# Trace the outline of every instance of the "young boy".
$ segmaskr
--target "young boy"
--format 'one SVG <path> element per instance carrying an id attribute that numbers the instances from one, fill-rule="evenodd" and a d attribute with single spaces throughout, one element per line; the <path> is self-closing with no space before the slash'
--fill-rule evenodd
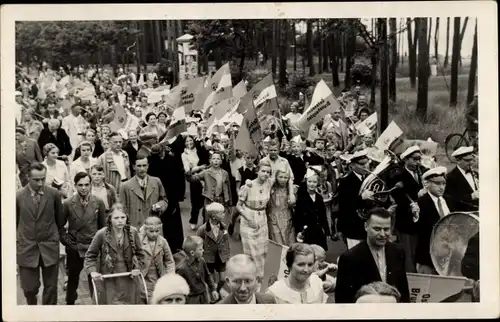
<path id="1" fill-rule="evenodd" d="M 210 273 L 217 277 L 216 280 L 218 282 L 223 281 L 223 273 L 226 267 L 226 263 L 230 257 L 229 235 L 224 224 L 225 214 L 225 210 L 222 204 L 214 202 L 206 206 L 205 208 L 208 221 L 200 227 L 197 232 L 197 236 L 201 237 L 204 241 L 204 258 Z"/>
<path id="2" fill-rule="evenodd" d="M 142 250 L 144 254 L 144 263 L 142 267 L 142 273 L 144 276 L 146 283 L 149 300 L 150 299 L 157 280 L 162 276 L 166 274 L 175 272 L 175 264 L 170 247 L 166 239 L 160 235 L 162 228 L 162 224 L 160 218 L 153 216 L 145 218 L 145 223 L 140 229 L 139 234 L 142 245 Z"/>
<path id="3" fill-rule="evenodd" d="M 179 261 L 179 265 L 176 269 L 176 273 L 182 276 L 187 282 L 190 288 L 190 292 L 187 298 L 186 304 L 207 304 L 211 303 L 209 293 L 212 295 L 214 301 L 218 300 L 217 286 L 214 282 L 203 256 L 203 239 L 198 236 L 189 236 L 184 240 L 183 247 L 183 254 L 186 258 L 185 261 Z"/>
<path id="4" fill-rule="evenodd" d="M 330 271 L 334 271 L 338 269 L 336 264 L 330 264 L 325 261 L 326 257 L 326 252 L 321 246 L 313 244 L 311 246 L 313 249 L 316 261 L 314 267 L 314 274 L 318 275 L 323 281 L 323 288 L 326 293 L 334 291 L 336 283 L 336 278 L 332 277 L 333 276 L 326 274 Z"/>

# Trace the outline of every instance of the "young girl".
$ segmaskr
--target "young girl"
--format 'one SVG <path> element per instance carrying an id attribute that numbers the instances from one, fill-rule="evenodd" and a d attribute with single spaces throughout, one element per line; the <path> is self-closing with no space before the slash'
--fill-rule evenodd
<path id="1" fill-rule="evenodd" d="M 140 229 L 139 233 L 142 244 L 142 251 L 144 255 L 144 263 L 141 270 L 146 282 L 148 297 L 150 300 L 156 282 L 163 275 L 175 272 L 175 265 L 170 248 L 166 239 L 159 234 L 162 229 L 161 219 L 155 216 L 151 216 L 146 218 L 144 225 Z"/>
<path id="2" fill-rule="evenodd" d="M 327 222 L 325 205 L 322 196 L 317 191 L 319 180 L 319 174 L 314 170 L 308 167 L 305 177 L 305 183 L 307 184 L 300 187 L 297 195 L 297 202 L 295 212 L 293 219 L 294 227 L 297 234 L 297 239 L 309 244 L 316 244 L 321 246 L 326 250 L 328 249 L 326 239 L 329 235 L 328 222 Z M 306 225 L 305 233 L 301 233 Z"/>
<path id="3" fill-rule="evenodd" d="M 214 282 L 203 256 L 204 249 L 203 248 L 204 240 L 198 236 L 188 236 L 184 241 L 182 254 L 185 258 L 185 260 L 180 260 L 179 264 L 176 268 L 176 273 L 183 277 L 188 283 L 190 290 L 186 303 L 189 304 L 210 304 L 209 290 L 214 300 L 218 300 L 217 286 Z"/>
<path id="4" fill-rule="evenodd" d="M 223 222 L 225 218 L 225 209 L 222 204 L 214 202 L 206 206 L 205 208 L 208 221 L 198 228 L 197 235 L 204 239 L 204 258 L 210 273 L 216 277 L 216 282 L 223 281 L 223 273 L 226 267 L 226 263 L 229 259 L 230 255 L 230 249 L 228 233 Z"/>
<path id="5" fill-rule="evenodd" d="M 271 189 L 271 196 L 270 201 L 268 204 L 267 218 L 269 230 L 269 236 L 270 240 L 283 245 L 288 246 L 295 242 L 292 219 L 292 213 L 291 208 L 296 200 L 293 191 L 289 191 L 289 185 L 290 175 L 287 170 L 278 169 L 275 176 L 276 180 Z M 292 203 L 288 203 L 289 199 L 291 199 Z"/>
<path id="6" fill-rule="evenodd" d="M 315 260 L 316 260 L 314 268 L 314 274 L 318 275 L 323 282 L 323 290 L 327 293 L 334 291 L 336 283 L 336 278 L 326 273 L 334 271 L 338 268 L 336 264 L 331 264 L 326 262 L 326 252 L 321 246 L 313 244 L 311 246 L 314 252 L 315 256 Z"/>
<path id="7" fill-rule="evenodd" d="M 317 166 L 319 173 L 319 182 L 317 190 L 318 192 L 322 196 L 326 211 L 326 215 L 328 223 L 329 235 L 331 236 L 332 231 L 331 230 L 333 226 L 332 213 L 332 203 L 333 193 L 332 184 L 328 180 L 328 169 L 324 166 Z"/>

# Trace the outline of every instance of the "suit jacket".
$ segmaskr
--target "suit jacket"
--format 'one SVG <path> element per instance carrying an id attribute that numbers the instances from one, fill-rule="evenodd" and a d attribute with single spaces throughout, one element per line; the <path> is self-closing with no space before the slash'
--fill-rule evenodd
<path id="1" fill-rule="evenodd" d="M 363 286 L 373 282 L 382 280 L 376 263 L 366 241 L 365 240 L 340 256 L 338 265 L 337 280 L 335 291 L 335 303 L 355 303 L 355 293 Z M 385 247 L 385 251 L 387 271 L 386 275 L 387 283 L 395 287 L 401 293 L 401 302 L 405 303 L 409 303 L 409 289 L 405 267 L 405 253 L 403 249 L 400 249 L 398 245 L 391 243 L 387 243 Z"/>
<path id="2" fill-rule="evenodd" d="M 138 148 L 136 151 L 135 149 L 130 141 L 128 141 L 124 148 L 124 151 L 127 153 L 129 160 L 130 167 L 129 165 L 131 176 L 135 175 L 135 171 L 133 167 L 134 167 L 138 151 L 142 147 L 142 143 L 138 141 Z"/>
<path id="3" fill-rule="evenodd" d="M 43 150 L 43 148 L 46 144 L 51 143 L 55 144 L 59 150 L 59 155 L 64 155 L 69 156 L 72 151 L 72 145 L 70 144 L 70 140 L 67 134 L 64 129 L 60 128 L 57 131 L 55 136 L 50 132 L 48 128 L 42 130 L 38 139 L 38 143 L 39 147 Z"/>
<path id="4" fill-rule="evenodd" d="M 175 264 L 171 250 L 167 241 L 163 236 L 158 236 L 154 249 L 151 249 L 150 244 L 146 235 L 144 226 L 140 228 L 139 236 L 142 243 L 142 248 L 144 256 L 144 261 L 141 270 L 144 276 L 146 276 L 151 266 L 155 267 L 160 270 L 157 274 L 158 277 L 171 273 L 175 273 Z"/>
<path id="5" fill-rule="evenodd" d="M 344 121 L 340 120 L 340 126 L 337 127 L 336 125 L 332 123 L 332 127 L 333 127 L 335 131 L 336 141 L 340 150 L 344 150 L 348 146 L 349 138 L 349 131 L 347 126 L 345 122 Z"/>
<path id="6" fill-rule="evenodd" d="M 272 295 L 264 293 L 256 292 L 255 294 L 256 304 L 276 304 L 276 299 Z M 232 294 L 216 303 L 217 304 L 238 304 L 238 303 Z"/>
<path id="7" fill-rule="evenodd" d="M 39 260 L 41 256 L 44 266 L 49 266 L 56 265 L 59 260 L 59 231 L 64 225 L 59 218 L 61 218 L 62 206 L 60 193 L 56 189 L 46 186 L 43 187 L 43 194 L 40 198 L 40 202 L 37 208 L 34 203 L 33 198 L 27 186 L 17 192 L 16 198 L 16 202 L 17 264 L 21 267 L 26 267 L 35 268 L 41 265 Z"/>
<path id="8" fill-rule="evenodd" d="M 42 162 L 43 158 L 39 147 L 36 141 L 28 138 L 25 138 L 26 149 L 25 150 L 18 144 L 16 144 L 16 163 L 19 168 L 19 176 L 22 186 L 25 186 L 28 182 L 29 167 L 32 163 L 37 162 Z"/>
<path id="9" fill-rule="evenodd" d="M 147 179 L 147 186 L 144 193 L 141 188 L 138 180 L 136 176 L 135 176 L 123 183 L 120 189 L 120 200 L 123 204 L 126 212 L 129 216 L 130 224 L 136 227 L 141 227 L 148 216 L 152 214 L 152 208 L 153 204 L 163 201 L 166 205 L 166 196 L 164 188 L 159 178 L 148 176 Z"/>
<path id="10" fill-rule="evenodd" d="M 327 245 L 326 236 L 329 231 L 325 205 L 322 196 L 318 193 L 316 193 L 315 201 L 312 200 L 306 188 L 303 185 L 298 191 L 295 211 L 292 218 L 296 234 L 303 230 L 304 225 L 308 226 L 304 234 L 304 243 L 311 244 L 316 244 L 322 247 L 326 250 L 328 249 Z"/>
<path id="11" fill-rule="evenodd" d="M 202 195 L 206 198 L 214 201 L 216 197 L 222 197 L 225 205 L 229 205 L 231 201 L 231 196 L 229 175 L 227 171 L 222 170 L 222 178 L 223 182 L 221 196 L 216 196 L 216 187 L 217 183 L 213 168 L 209 168 L 201 172 L 192 176 L 192 180 L 203 180 L 205 184 L 204 185 Z"/>
<path id="12" fill-rule="evenodd" d="M 364 220 L 357 214 L 357 209 L 360 208 L 363 202 L 359 193 L 362 183 L 362 182 L 354 172 L 350 172 L 346 177 L 340 179 L 338 190 L 339 215 L 337 227 L 339 232 L 341 232 L 347 238 L 361 240 L 366 239 L 366 232 L 364 226 Z"/>
<path id="13" fill-rule="evenodd" d="M 417 200 L 420 210 L 419 219 L 416 224 L 417 237 L 416 256 L 416 262 L 419 264 L 427 265 L 434 268 L 430 255 L 430 240 L 433 228 L 440 219 L 438 211 L 430 195 L 427 193 Z M 446 204 L 449 205 L 448 201 L 445 197 Z"/>
<path id="14" fill-rule="evenodd" d="M 230 252 L 229 235 L 226 230 L 226 228 L 223 223 L 219 225 L 219 232 L 217 237 L 214 235 L 212 227 L 209 221 L 208 221 L 197 229 L 197 235 L 204 239 L 204 258 L 207 263 L 215 263 L 218 255 L 222 263 L 226 263 L 230 257 Z"/>
<path id="15" fill-rule="evenodd" d="M 106 215 L 105 206 L 102 200 L 92 195 L 89 198 L 88 205 L 84 208 L 77 193 L 63 203 L 63 210 L 61 214 L 60 222 L 64 225 L 68 222 L 68 226 L 67 230 L 63 226 L 60 232 L 61 243 L 66 246 L 78 252 L 81 258 L 84 258 L 86 252 L 92 241 L 97 231 L 106 225 Z"/>
<path id="16" fill-rule="evenodd" d="M 119 190 L 121 184 L 124 179 L 130 178 L 130 170 L 129 165 L 130 165 L 127 153 L 122 150 L 120 151 L 124 160 L 125 164 L 125 169 L 127 178 L 122 178 L 114 161 L 113 156 L 113 152 L 110 150 L 105 151 L 98 159 L 97 164 L 103 167 L 104 171 L 105 179 L 106 182 L 116 188 L 115 189 Z"/>
<path id="17" fill-rule="evenodd" d="M 462 264 L 461 269 L 462 275 L 468 278 L 472 279 L 476 281 L 480 279 L 479 272 L 479 261 L 480 257 L 479 240 L 479 232 L 469 239 L 466 251 L 462 260 Z"/>
<path id="18" fill-rule="evenodd" d="M 423 187 L 421 180 L 418 183 L 411 174 L 405 168 L 397 180 L 403 182 L 404 187 L 400 189 L 396 189 L 392 194 L 395 202 L 397 203 L 396 214 L 395 228 L 400 232 L 408 234 L 416 234 L 416 225 L 413 221 L 413 216 L 410 207 L 410 202 L 407 196 L 409 196 L 412 200 L 417 201 L 418 199 L 418 193 Z"/>
<path id="19" fill-rule="evenodd" d="M 453 202 L 451 206 L 450 211 L 454 212 L 459 211 L 478 211 L 479 204 L 479 200 L 472 200 L 471 195 L 473 192 L 473 190 L 466 179 L 456 166 L 452 171 L 448 173 L 447 178 L 447 182 L 445 190 L 445 195 L 449 197 Z"/>
<path id="20" fill-rule="evenodd" d="M 301 158 L 290 154 L 286 157 L 288 161 L 294 175 L 294 184 L 296 185 L 300 185 L 306 173 L 306 161 L 307 159 L 305 157 Z"/>

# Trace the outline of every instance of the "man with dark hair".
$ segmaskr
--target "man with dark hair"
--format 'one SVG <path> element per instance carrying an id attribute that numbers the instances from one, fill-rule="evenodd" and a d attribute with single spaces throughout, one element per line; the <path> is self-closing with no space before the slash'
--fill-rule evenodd
<path id="1" fill-rule="evenodd" d="M 16 222 L 17 244 L 17 263 L 19 267 L 19 275 L 22 288 L 28 305 L 37 305 L 37 296 L 40 286 L 40 271 L 41 269 L 44 288 L 42 301 L 42 305 L 57 305 L 57 288 L 60 250 L 59 245 L 59 230 L 65 225 L 60 221 L 62 209 L 61 196 L 57 190 L 45 184 L 47 172 L 46 167 L 40 163 L 34 163 L 29 166 L 28 174 L 29 184 L 17 192 L 16 199 Z"/>
<path id="2" fill-rule="evenodd" d="M 365 223 L 365 228 L 367 235 L 366 240 L 357 245 L 340 256 L 338 265 L 337 282 L 335 292 L 335 303 L 355 303 L 355 293 L 363 286 L 378 281 L 382 281 L 395 287 L 401 295 L 401 302 L 405 303 L 409 302 L 409 288 L 405 268 L 405 252 L 396 245 L 390 242 L 393 216 L 390 212 L 382 208 L 374 208 L 367 212 L 367 219 Z"/>
<path id="3" fill-rule="evenodd" d="M 159 178 L 147 175 L 149 163 L 147 155 L 140 153 L 137 156 L 134 167 L 136 172 L 135 176 L 123 183 L 119 191 L 120 200 L 124 207 L 125 213 L 129 214 L 130 224 L 139 229 L 142 225 L 147 217 L 151 215 L 159 216 L 167 209 L 167 202 L 165 190 Z"/>
<path id="4" fill-rule="evenodd" d="M 103 201 L 91 194 L 91 178 L 87 172 L 78 172 L 74 178 L 74 183 L 77 193 L 64 202 L 60 220 L 61 224 L 65 225 L 68 221 L 68 228 L 62 227 L 60 230 L 61 243 L 66 246 L 68 281 L 66 293 L 66 303 L 69 305 L 74 305 L 77 298 L 77 291 L 80 273 L 83 268 L 84 258 L 85 254 L 98 230 L 105 226 L 106 219 L 105 206 Z"/>

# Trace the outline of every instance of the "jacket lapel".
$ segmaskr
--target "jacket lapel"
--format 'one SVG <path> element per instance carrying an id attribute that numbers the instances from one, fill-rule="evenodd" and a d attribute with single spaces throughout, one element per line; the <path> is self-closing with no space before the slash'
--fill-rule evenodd
<path id="1" fill-rule="evenodd" d="M 145 201 L 143 191 L 142 193 L 142 189 L 139 184 L 137 177 L 134 177 L 134 180 L 131 180 L 132 187 L 132 191 L 142 200 Z M 149 186 L 149 183 L 148 184 Z"/>
<path id="2" fill-rule="evenodd" d="M 147 177 L 146 195 L 146 200 L 148 200 L 151 195 L 156 189 L 156 185 L 153 185 L 152 181 L 150 176 Z"/>
<path id="3" fill-rule="evenodd" d="M 146 235 L 144 235 L 142 239 L 142 249 L 152 257 L 154 256 L 154 250 L 151 250 L 151 248 L 148 239 Z"/>
<path id="4" fill-rule="evenodd" d="M 78 195 L 74 195 L 71 200 L 71 204 L 74 211 L 75 216 L 80 220 L 82 220 L 84 216 L 84 211 L 83 206 L 79 200 L 79 199 Z"/>
<path id="5" fill-rule="evenodd" d="M 24 200 L 26 200 L 26 204 L 28 207 L 33 217 L 36 219 L 38 215 L 36 205 L 35 207 L 34 201 L 30 190 L 27 185 L 24 189 L 25 189 L 25 194 L 24 192 L 25 197 Z"/>
<path id="6" fill-rule="evenodd" d="M 393 244 L 388 243 L 385 247 L 386 267 L 386 279 L 388 284 L 392 285 L 396 285 L 395 277 L 396 273 L 396 269 L 397 265 L 394 261 L 397 257 L 395 253 L 394 254 L 395 249 Z"/>
<path id="7" fill-rule="evenodd" d="M 365 253 L 366 263 L 368 270 L 368 272 L 371 272 L 371 277 L 376 279 L 374 280 L 377 281 L 382 281 L 378 267 L 373 255 L 366 241 L 364 241 L 363 244 L 363 249 Z M 387 249 L 386 252 L 386 266 L 388 265 L 387 262 Z"/>
<path id="8" fill-rule="evenodd" d="M 40 203 L 37 210 L 36 218 L 38 218 L 42 212 L 47 202 L 47 189 L 43 188 L 44 194 L 40 196 Z"/>

